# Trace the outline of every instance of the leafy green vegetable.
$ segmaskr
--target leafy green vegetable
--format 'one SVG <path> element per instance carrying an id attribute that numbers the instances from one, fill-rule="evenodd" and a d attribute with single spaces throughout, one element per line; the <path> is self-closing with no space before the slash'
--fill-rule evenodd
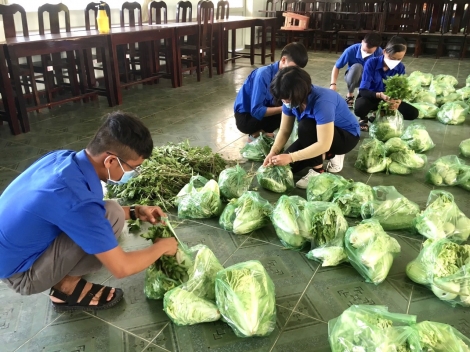
<path id="1" fill-rule="evenodd" d="M 208 218 L 220 215 L 222 211 L 222 203 L 220 197 L 220 192 L 218 184 L 215 180 L 209 180 L 202 188 L 198 189 L 190 184 L 189 191 L 187 194 L 178 197 L 178 217 L 183 218 L 191 218 L 195 219 L 202 218 Z"/>
<path id="2" fill-rule="evenodd" d="M 183 289 L 179 287 L 177 287 L 164 294 L 163 309 L 170 318 L 174 324 L 181 326 L 188 325 L 192 325 L 207 322 L 211 322 L 219 320 L 221 316 L 217 307 L 213 302 L 199 297 L 194 293 Z"/>
<path id="3" fill-rule="evenodd" d="M 267 336 L 274 330 L 276 323 L 276 308 L 274 284 L 265 269 L 259 261 L 253 260 L 231 266 L 217 273 L 215 287 L 217 305 L 223 318 L 231 327 L 237 336 L 241 337 L 262 336 Z"/>
<path id="4" fill-rule="evenodd" d="M 446 83 L 442 82 L 433 81 L 430 86 L 429 91 L 436 94 L 436 104 L 437 102 L 437 97 L 440 96 L 446 96 L 456 91 L 456 90 L 453 86 Z"/>
<path id="5" fill-rule="evenodd" d="M 345 237 L 345 243 L 346 251 L 350 263 L 367 281 L 377 285 L 385 280 L 392 265 L 393 259 L 401 250 L 399 243 L 385 232 L 379 222 L 374 219 L 364 220 L 358 225 L 347 230 Z"/>
<path id="6" fill-rule="evenodd" d="M 332 200 L 335 192 L 337 192 L 339 189 L 348 184 L 348 181 L 341 176 L 329 173 L 322 173 L 317 176 L 310 178 L 307 188 L 306 192 L 308 201 L 321 201 L 328 202 Z"/>
<path id="7" fill-rule="evenodd" d="M 229 203 L 223 212 L 219 220 L 221 227 L 228 231 L 232 231 L 236 234 L 247 234 L 268 224 L 270 220 L 269 219 L 272 212 L 272 207 L 270 203 L 259 195 L 259 193 L 251 191 L 247 191 L 238 200 L 234 199 Z"/>
<path id="8" fill-rule="evenodd" d="M 272 166 L 266 167 L 262 166 L 258 169 L 257 174 L 257 179 L 259 184 L 264 188 L 277 193 L 283 193 L 292 189 L 295 187 L 293 176 L 290 166 L 286 165 L 287 166 Z"/>
<path id="9" fill-rule="evenodd" d="M 458 92 L 454 92 L 447 95 L 440 95 L 436 97 L 436 105 L 441 106 L 447 103 L 453 102 L 460 101 L 462 100 L 460 94 L 456 93 Z"/>
<path id="10" fill-rule="evenodd" d="M 408 126 L 405 131 L 401 137 L 401 139 L 406 141 L 409 147 L 413 150 L 418 153 L 422 153 L 431 149 L 435 147 L 435 145 L 432 140 L 429 134 L 426 130 L 426 127 L 422 123 L 414 122 Z"/>
<path id="11" fill-rule="evenodd" d="M 398 137 L 393 137 L 385 142 L 385 147 L 386 155 L 388 156 L 393 153 L 398 152 L 405 151 L 409 149 L 409 147 L 407 143 L 402 139 Z"/>
<path id="12" fill-rule="evenodd" d="M 372 188 L 364 183 L 358 182 L 354 182 L 344 187 L 336 193 L 333 202 L 338 205 L 344 216 L 351 217 L 356 217 L 356 218 L 361 216 L 361 207 L 364 203 L 372 200 L 373 198 Z"/>
<path id="13" fill-rule="evenodd" d="M 428 158 L 423 154 L 418 154 L 411 150 L 404 150 L 406 151 L 397 152 L 390 155 L 390 159 L 395 162 L 409 169 L 415 170 L 423 168 L 426 164 Z"/>
<path id="14" fill-rule="evenodd" d="M 401 230 L 413 228 L 415 218 L 420 212 L 419 206 L 416 203 L 412 202 L 398 192 L 394 186 L 378 186 L 373 188 L 374 199 L 363 204 L 361 210 L 361 214 L 364 219 L 372 218 L 377 220 L 383 228 L 385 230 Z"/>
<path id="15" fill-rule="evenodd" d="M 414 327 L 419 334 L 420 348 L 421 351 L 443 352 L 466 352 L 470 351 L 470 339 L 451 326 L 446 324 L 428 321 L 424 321 L 419 323 Z"/>
<path id="16" fill-rule="evenodd" d="M 370 136 L 379 140 L 385 142 L 389 139 L 395 137 L 399 137 L 403 134 L 404 124 L 403 119 L 403 115 L 397 110 L 389 110 L 385 116 L 379 110 L 376 118 L 370 127 Z"/>
<path id="17" fill-rule="evenodd" d="M 439 107 L 433 104 L 425 102 L 422 102 L 418 103 L 409 103 L 413 106 L 418 109 L 419 114 L 418 117 L 419 119 L 430 118 L 436 118 Z"/>
<path id="18" fill-rule="evenodd" d="M 220 173 L 218 183 L 220 188 L 220 192 L 222 196 L 226 199 L 239 198 L 244 192 L 248 191 L 253 179 L 254 175 L 253 173 L 248 174 L 243 168 L 238 165 L 230 168 L 225 169 Z"/>
<path id="19" fill-rule="evenodd" d="M 453 87 L 457 85 L 458 85 L 458 81 L 454 76 L 448 75 L 441 74 L 434 76 L 433 81 L 433 82 L 446 84 Z"/>
<path id="20" fill-rule="evenodd" d="M 302 212 L 306 201 L 300 197 L 295 196 L 289 197 L 283 194 L 279 199 L 275 206 L 271 216 L 271 219 L 277 235 L 285 247 L 293 249 L 301 249 L 305 244 L 307 240 L 301 235 L 301 228 L 298 221 L 302 221 Z"/>
<path id="21" fill-rule="evenodd" d="M 414 103 L 426 103 L 431 104 L 435 106 L 436 104 L 436 93 L 431 91 L 421 91 L 415 96 Z"/>
<path id="22" fill-rule="evenodd" d="M 408 79 L 406 75 L 394 75 L 396 76 L 391 76 L 384 80 L 385 90 L 384 94 L 392 99 L 397 100 L 409 100 L 412 94 L 412 92 L 410 88 Z M 378 112 L 384 111 L 384 116 L 393 116 L 395 111 L 390 109 L 390 103 L 386 101 L 381 101 L 378 108 Z"/>
<path id="23" fill-rule="evenodd" d="M 467 86 L 457 90 L 456 93 L 459 94 L 460 98 L 460 99 L 457 100 L 462 100 L 462 101 L 466 100 L 470 98 L 470 87 Z"/>
<path id="24" fill-rule="evenodd" d="M 322 267 L 335 266 L 339 265 L 339 264 L 348 260 L 344 247 L 342 245 L 340 246 L 318 247 L 313 249 L 306 254 L 307 259 L 318 261 L 322 263 Z"/>
<path id="25" fill-rule="evenodd" d="M 418 80 L 421 84 L 423 86 L 429 86 L 431 83 L 433 79 L 433 75 L 430 73 L 424 73 L 420 71 L 414 71 L 409 75 L 409 79 L 414 79 Z"/>
<path id="26" fill-rule="evenodd" d="M 437 114 L 437 117 L 440 122 L 444 124 L 455 125 L 462 124 L 465 120 L 468 113 L 468 105 L 460 101 L 456 101 L 458 102 L 453 102 L 445 103 L 440 109 Z"/>
<path id="27" fill-rule="evenodd" d="M 466 165 L 464 161 L 455 155 L 447 155 L 449 156 L 444 156 L 436 160 L 428 171 L 426 175 L 426 180 L 430 183 L 437 186 L 452 186 L 464 184 L 470 179 L 470 167 Z"/>
<path id="28" fill-rule="evenodd" d="M 274 141 L 273 139 L 268 137 L 261 133 L 260 136 L 250 143 L 247 143 L 240 151 L 242 156 L 248 160 L 257 161 L 263 161 L 269 153 Z"/>
<path id="29" fill-rule="evenodd" d="M 459 146 L 461 154 L 466 157 L 470 157 L 470 137 L 469 139 L 463 140 L 460 144 Z"/>
<path id="30" fill-rule="evenodd" d="M 124 185 L 112 186 L 108 186 L 107 198 L 121 198 L 124 204 L 158 205 L 167 210 L 173 207 L 174 198 L 185 184 L 189 182 L 192 175 L 201 175 L 206 178 L 211 179 L 217 177 L 221 171 L 225 169 L 226 163 L 219 154 L 212 152 L 211 148 L 207 147 L 191 147 L 187 141 L 179 144 L 168 144 L 164 146 L 154 148 L 151 157 L 144 161 L 141 167 L 140 174 L 132 179 Z"/>
<path id="31" fill-rule="evenodd" d="M 390 161 L 386 157 L 386 151 L 384 143 L 374 138 L 365 138 L 359 148 L 358 156 L 354 166 L 360 170 L 365 171 L 369 173 L 375 173 L 384 171 L 387 167 Z"/>

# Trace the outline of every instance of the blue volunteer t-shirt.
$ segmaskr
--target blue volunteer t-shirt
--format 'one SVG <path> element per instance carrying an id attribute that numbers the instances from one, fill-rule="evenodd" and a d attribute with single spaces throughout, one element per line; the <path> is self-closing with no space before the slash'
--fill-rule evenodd
<path id="1" fill-rule="evenodd" d="M 389 77 L 394 76 L 400 74 L 405 74 L 405 66 L 401 62 L 392 70 L 389 69 L 385 72 L 383 68 L 384 62 L 384 56 L 380 56 L 382 57 L 372 59 L 367 61 L 363 71 L 362 80 L 359 89 L 364 89 L 369 90 L 375 92 L 385 92 L 385 86 L 383 80 Z"/>
<path id="2" fill-rule="evenodd" d="M 311 93 L 309 94 L 306 107 L 304 111 L 300 112 L 298 108 L 290 109 L 283 105 L 282 110 L 284 114 L 295 117 L 299 121 L 305 118 L 310 118 L 315 119 L 317 125 L 321 125 L 333 122 L 334 126 L 342 129 L 356 136 L 360 136 L 360 129 L 358 121 L 354 114 L 352 114 L 345 100 L 336 92 L 332 90 L 312 85 Z"/>
<path id="3" fill-rule="evenodd" d="M 383 52 L 379 46 L 373 54 L 369 56 L 364 59 L 362 58 L 361 49 L 361 42 L 350 46 L 345 50 L 335 64 L 336 68 L 341 69 L 347 64 L 349 69 L 354 64 L 358 63 L 364 66 L 366 62 L 373 58 L 377 57 L 382 56 Z"/>
<path id="4" fill-rule="evenodd" d="M 251 72 L 245 81 L 238 93 L 234 105 L 234 111 L 238 113 L 247 113 L 259 120 L 263 119 L 267 109 L 267 107 L 272 107 L 277 106 L 270 92 L 270 85 L 274 77 L 279 70 L 279 61 L 270 65 L 258 68 Z"/>
<path id="5" fill-rule="evenodd" d="M 101 184 L 94 168 L 83 150 L 78 152 L 62 150 L 49 153 L 37 161 L 13 181 L 0 197 L 0 278 L 6 278 L 29 269 L 32 265 L 62 232 L 66 234 L 89 255 L 108 251 L 118 246 L 112 227 L 106 217 Z"/>

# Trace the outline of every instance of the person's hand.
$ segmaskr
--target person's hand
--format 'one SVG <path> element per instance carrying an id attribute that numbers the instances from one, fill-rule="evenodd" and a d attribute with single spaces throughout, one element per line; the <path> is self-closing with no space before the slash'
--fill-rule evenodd
<path id="1" fill-rule="evenodd" d="M 389 106 L 391 110 L 397 110 L 399 107 L 401 103 L 401 100 L 395 100 L 391 99 L 390 101 L 389 99 Z"/>
<path id="2" fill-rule="evenodd" d="M 329 88 L 332 90 L 336 91 L 337 89 L 337 88 L 336 84 L 331 84 Z"/>
<path id="3" fill-rule="evenodd" d="M 176 238 L 172 237 L 168 237 L 170 238 L 156 238 L 154 242 L 163 252 L 163 255 L 169 256 L 173 256 L 176 254 L 178 245 Z"/>
<path id="4" fill-rule="evenodd" d="M 272 163 L 272 159 L 276 154 L 275 152 L 271 151 L 266 157 L 263 163 L 264 168 L 265 167 L 267 166 L 271 166 L 273 165 Z"/>
<path id="5" fill-rule="evenodd" d="M 385 95 L 382 91 L 379 96 L 380 98 L 381 99 L 385 101 L 389 101 L 390 100 L 389 96 Z"/>
<path id="6" fill-rule="evenodd" d="M 162 221 L 162 218 L 167 218 L 167 216 L 162 210 L 159 206 L 136 206 L 135 209 L 136 217 L 141 220 L 144 221 L 152 223 L 154 225 L 160 223 L 164 224 L 164 221 Z"/>
<path id="7" fill-rule="evenodd" d="M 292 158 L 290 154 L 278 154 L 280 155 L 273 156 L 271 159 L 271 163 L 275 166 L 282 166 L 287 165 L 293 162 Z"/>

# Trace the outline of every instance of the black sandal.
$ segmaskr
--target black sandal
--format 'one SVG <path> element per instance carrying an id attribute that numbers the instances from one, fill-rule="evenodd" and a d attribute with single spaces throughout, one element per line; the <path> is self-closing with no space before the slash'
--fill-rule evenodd
<path id="1" fill-rule="evenodd" d="M 107 298 L 112 289 L 112 287 L 96 284 L 92 284 L 92 286 L 80 302 L 78 300 L 87 282 L 86 280 L 80 279 L 71 295 L 68 295 L 56 289 L 51 288 L 49 295 L 65 302 L 61 303 L 51 302 L 56 312 L 77 311 L 85 311 L 104 310 L 112 307 L 119 303 L 123 297 L 123 292 L 120 288 L 115 288 L 112 299 L 108 301 Z M 89 305 L 91 301 L 94 297 L 102 288 L 103 290 L 97 305 Z"/>
<path id="2" fill-rule="evenodd" d="M 369 126 L 367 121 L 365 121 L 361 120 L 360 122 L 359 120 L 360 130 L 363 132 L 369 132 Z"/>

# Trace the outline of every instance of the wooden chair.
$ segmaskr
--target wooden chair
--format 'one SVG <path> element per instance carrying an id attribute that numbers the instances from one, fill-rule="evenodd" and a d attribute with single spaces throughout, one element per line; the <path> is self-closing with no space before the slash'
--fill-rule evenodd
<path id="1" fill-rule="evenodd" d="M 143 70 L 139 48 L 134 42 L 118 50 L 120 72 L 123 69 L 123 80 L 125 83 L 129 83 L 132 75 L 132 79 L 136 79 L 136 75 L 143 77 Z M 140 3 L 136 2 L 123 2 L 120 13 L 120 23 L 121 27 L 129 26 L 130 27 L 142 26 L 142 11 Z M 126 12 L 128 17 L 128 21 L 126 21 Z M 137 65 L 139 65 L 139 70 L 137 69 Z"/>
<path id="2" fill-rule="evenodd" d="M 176 21 L 177 23 L 182 22 L 192 22 L 192 3 L 189 1 L 179 1 L 176 5 Z"/>
<path id="3" fill-rule="evenodd" d="M 169 50 L 171 49 L 166 40 L 156 41 L 152 43 L 152 49 L 153 57 L 152 61 L 154 65 L 155 72 L 160 72 L 161 68 L 160 65 L 160 61 L 165 60 L 166 72 L 170 78 L 170 67 L 171 53 Z M 163 1 L 153 1 L 148 5 L 149 21 L 149 25 L 156 24 L 168 24 L 167 11 L 167 4 Z"/>
<path id="4" fill-rule="evenodd" d="M 317 44 L 319 44 L 321 50 L 325 44 L 329 47 L 329 52 L 332 52 L 333 46 L 335 42 L 337 34 L 338 28 L 335 22 L 336 17 L 336 13 L 339 9 L 335 3 L 331 3 L 327 1 L 317 1 L 316 6 L 316 10 L 313 15 L 312 28 L 314 29 L 313 44 L 313 48 L 316 52 L 317 48 Z"/>
<path id="5" fill-rule="evenodd" d="M 180 68 L 180 81 L 182 85 L 183 62 L 195 62 L 197 76 L 197 80 L 200 81 L 202 68 L 207 66 L 209 71 L 209 77 L 212 78 L 213 54 L 213 34 L 214 12 L 214 4 L 210 1 L 199 1 L 197 12 L 198 32 L 195 45 L 189 44 L 182 44 L 178 46 L 178 57 Z M 188 72 L 188 68 L 184 70 Z M 190 72 L 193 68 L 189 68 Z M 220 67 L 217 71 L 220 72 Z"/>
<path id="6" fill-rule="evenodd" d="M 465 45 L 466 34 L 468 33 L 469 21 L 468 10 L 469 12 L 470 1 L 460 0 L 462 1 L 453 1 L 447 6 L 443 24 L 442 35 L 439 40 L 437 52 L 437 59 L 447 53 L 451 55 L 453 51 L 459 59 L 460 58 Z"/>

